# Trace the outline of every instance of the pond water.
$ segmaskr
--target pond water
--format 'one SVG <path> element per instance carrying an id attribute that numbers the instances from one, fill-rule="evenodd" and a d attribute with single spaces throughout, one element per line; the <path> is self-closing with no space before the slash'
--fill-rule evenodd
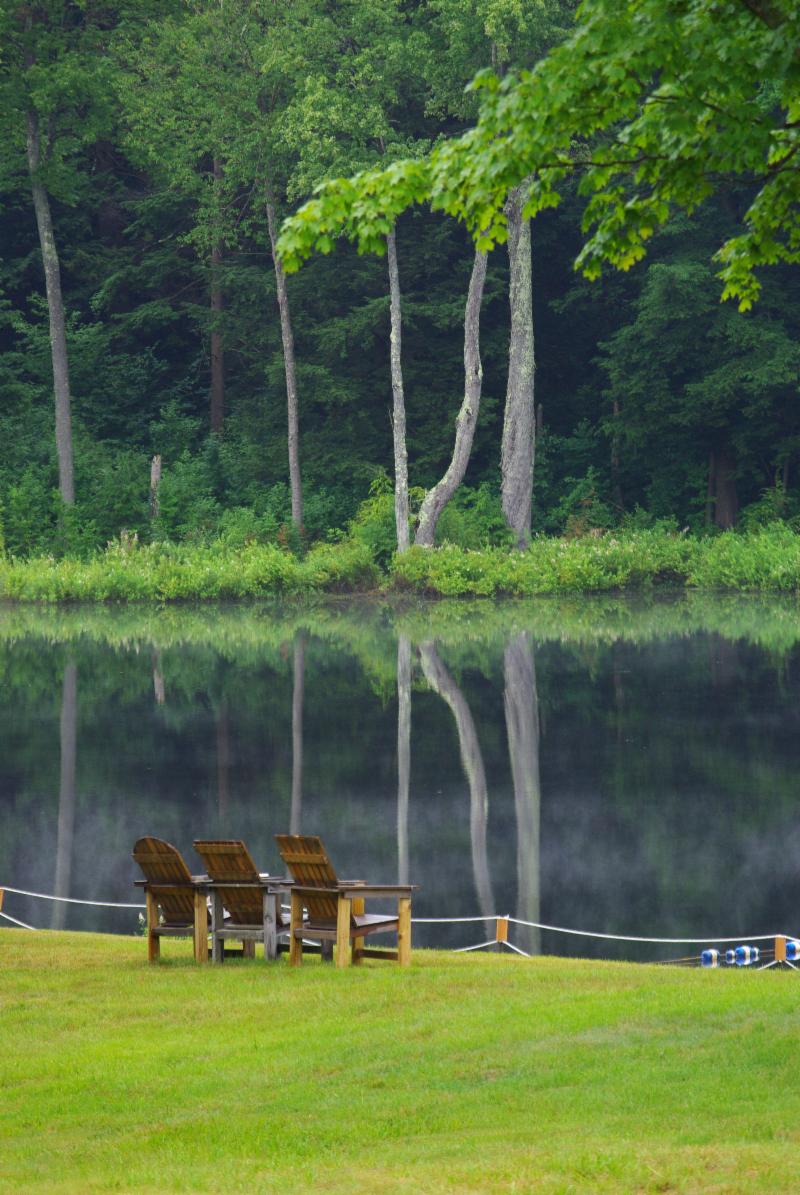
<path id="1" fill-rule="evenodd" d="M 799 932 L 800 796 L 800 613 L 796 602 L 682 596 L 654 599 L 589 598 L 531 603 L 447 603 L 398 606 L 349 599 L 308 607 L 241 606 L 232 608 L 0 610 L 0 885 L 96 901 L 136 901 L 131 846 L 145 832 L 167 838 L 198 868 L 191 844 L 195 837 L 242 837 L 263 870 L 281 871 L 272 835 L 289 830 L 322 835 L 341 875 L 420 884 L 413 911 L 419 917 L 471 917 L 497 914 L 608 933 L 674 937 Z M 3 911 L 34 925 L 136 933 L 137 912 L 44 902 L 8 894 Z M 619 944 L 514 926 L 511 940 L 525 950 L 623 958 L 667 958 L 688 950 Z M 414 940 L 420 945 L 463 946 L 490 936 L 481 922 L 416 927 Z"/>

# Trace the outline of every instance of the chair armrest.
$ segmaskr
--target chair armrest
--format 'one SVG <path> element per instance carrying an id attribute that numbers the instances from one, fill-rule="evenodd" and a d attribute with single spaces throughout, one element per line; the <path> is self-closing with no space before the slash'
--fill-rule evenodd
<path id="1" fill-rule="evenodd" d="M 361 897 L 390 897 L 395 896 L 401 898 L 410 898 L 413 892 L 419 889 L 419 885 L 377 885 L 365 884 L 357 889 L 357 894 Z"/>
<path id="2" fill-rule="evenodd" d="M 357 885 L 343 884 L 336 887 L 327 888 L 307 887 L 293 884 L 291 890 L 293 894 L 312 897 L 317 896 L 337 897 L 341 896 L 366 897 L 410 897 L 413 891 L 417 890 L 418 886 L 414 885 L 375 885 L 361 884 Z"/>

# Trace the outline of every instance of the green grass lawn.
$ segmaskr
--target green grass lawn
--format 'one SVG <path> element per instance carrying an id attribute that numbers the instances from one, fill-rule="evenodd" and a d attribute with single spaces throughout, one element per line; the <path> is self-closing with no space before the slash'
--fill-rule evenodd
<path id="1" fill-rule="evenodd" d="M 800 1015 L 800 975 L 787 972 L 701 971 L 638 965 L 416 952 L 410 969 L 374 962 L 342 972 L 311 959 L 298 970 L 260 960 L 199 969 L 190 962 L 188 942 L 165 942 L 166 963 L 147 967 L 143 939 L 0 930 L 0 1192 L 282 1192 L 695 1192 L 798 1191 L 794 1145 L 800 1141 L 800 1088 L 796 1062 Z"/>

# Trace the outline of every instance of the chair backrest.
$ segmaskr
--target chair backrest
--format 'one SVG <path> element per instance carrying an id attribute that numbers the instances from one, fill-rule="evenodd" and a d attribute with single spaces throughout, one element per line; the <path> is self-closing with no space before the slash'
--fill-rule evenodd
<path id="1" fill-rule="evenodd" d="M 338 878 L 320 837 L 297 835 L 275 835 L 276 841 L 283 861 L 289 869 L 294 880 L 298 885 L 308 888 L 329 888 L 338 886 Z M 332 896 L 305 896 L 304 901 L 308 910 L 308 921 L 314 924 L 335 923 L 337 916 L 337 898 Z"/>
<path id="2" fill-rule="evenodd" d="M 245 844 L 240 840 L 197 840 L 192 844 L 202 859 L 209 877 L 219 885 L 217 891 L 234 924 L 249 925 L 261 925 L 263 921 L 263 901 L 262 890 L 259 884 L 259 872 Z M 225 887 L 225 883 L 234 884 L 252 884 L 254 887 Z"/>
<path id="3" fill-rule="evenodd" d="M 181 925 L 194 922 L 194 903 L 192 887 L 192 877 L 179 851 L 168 842 L 152 836 L 145 836 L 136 841 L 132 853 L 134 861 L 139 865 L 148 883 L 148 888 L 159 904 L 166 925 Z"/>

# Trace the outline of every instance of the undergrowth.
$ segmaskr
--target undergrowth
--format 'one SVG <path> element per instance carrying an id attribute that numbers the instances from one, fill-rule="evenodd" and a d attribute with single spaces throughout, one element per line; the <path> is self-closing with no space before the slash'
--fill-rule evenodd
<path id="1" fill-rule="evenodd" d="M 542 594 L 638 590 L 667 585 L 708 590 L 800 591 L 800 535 L 787 525 L 778 522 L 751 532 L 695 537 L 657 528 L 595 534 L 571 538 L 535 537 L 527 551 L 520 552 L 501 547 L 470 549 L 447 544 L 435 549 L 413 548 L 401 556 L 387 554 L 386 545 L 355 534 L 336 543 L 318 544 L 303 554 L 287 546 L 248 542 L 225 536 L 206 544 L 141 544 L 127 537 L 86 558 L 44 556 L 26 559 L 0 555 L 0 598 L 22 601 L 134 601 L 229 600 L 275 596 L 398 590 L 443 597 L 528 597 Z"/>

